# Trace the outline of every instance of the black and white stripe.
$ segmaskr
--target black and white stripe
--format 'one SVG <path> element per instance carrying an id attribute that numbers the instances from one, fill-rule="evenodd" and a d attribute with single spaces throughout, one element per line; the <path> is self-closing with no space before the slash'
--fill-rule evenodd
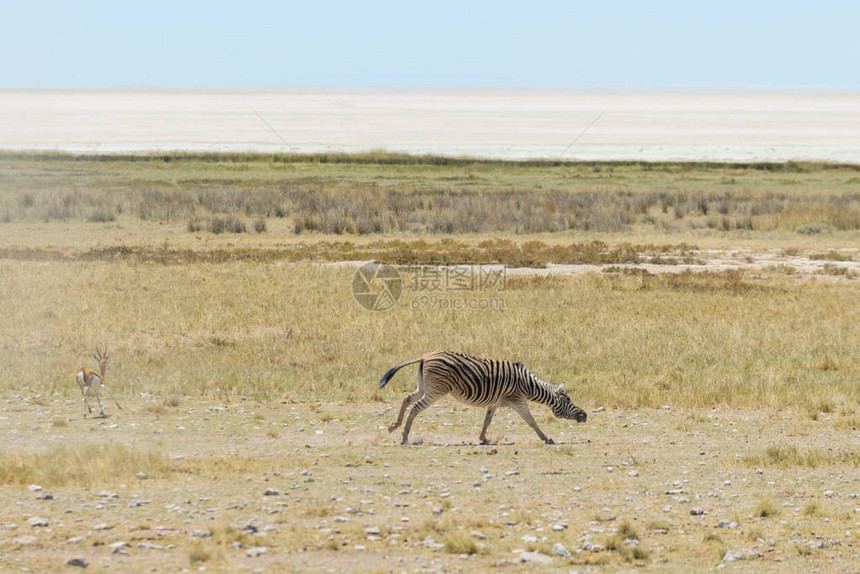
<path id="1" fill-rule="evenodd" d="M 509 407 L 518 412 L 546 444 L 555 444 L 540 429 L 529 411 L 528 401 L 533 401 L 549 406 L 556 417 L 584 422 L 587 417 L 586 412 L 574 405 L 564 392 L 563 387 L 542 380 L 532 373 L 523 364 L 506 361 L 484 359 L 457 352 L 437 351 L 400 364 L 388 371 L 379 382 L 379 388 L 383 388 L 399 369 L 412 364 L 419 363 L 417 390 L 405 398 L 401 406 L 397 420 L 388 427 L 390 433 L 401 425 L 407 407 L 412 406 L 403 431 L 403 444 L 407 444 L 409 434 L 414 418 L 433 403 L 449 393 L 464 404 L 487 408 L 486 415 L 480 437 L 481 444 L 487 444 L 486 432 L 496 409 L 500 407 Z"/>

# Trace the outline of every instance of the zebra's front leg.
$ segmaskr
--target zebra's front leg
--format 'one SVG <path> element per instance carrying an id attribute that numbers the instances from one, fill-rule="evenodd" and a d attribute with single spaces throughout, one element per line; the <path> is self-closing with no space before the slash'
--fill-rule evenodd
<path id="1" fill-rule="evenodd" d="M 485 417 L 482 429 L 480 435 L 480 444 L 484 445 L 489 444 L 489 442 L 486 436 L 486 432 L 492 420 L 494 414 L 495 408 L 488 408 Z"/>
<path id="2" fill-rule="evenodd" d="M 529 425 L 538 435 L 544 443 L 550 445 L 555 444 L 553 440 L 547 437 L 538 426 L 531 413 L 530 412 L 527 401 L 523 399 L 523 400 L 510 404 L 511 408 L 517 412 Z"/>

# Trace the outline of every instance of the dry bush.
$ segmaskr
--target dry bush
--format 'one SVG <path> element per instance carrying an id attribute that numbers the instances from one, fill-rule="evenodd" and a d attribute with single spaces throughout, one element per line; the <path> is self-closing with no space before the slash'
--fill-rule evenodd
<path id="1" fill-rule="evenodd" d="M 38 156 L 10 155 L 0 159 L 0 193 L 0 221 L 31 220 L 71 220 L 110 222 L 125 214 L 146 221 L 223 221 L 229 217 L 260 221 L 269 217 L 290 218 L 295 233 L 357 234 L 396 233 L 452 234 L 457 233 L 622 232 L 641 225 L 661 234 L 686 229 L 712 228 L 726 232 L 784 230 L 812 233 L 860 229 L 860 180 L 848 176 L 855 167 L 805 164 L 802 170 L 787 169 L 787 164 L 751 164 L 740 166 L 709 164 L 514 162 L 395 156 L 380 153 L 338 157 L 334 162 L 310 156 L 291 158 L 288 171 L 281 156 L 189 155 L 166 160 L 162 158 Z"/>

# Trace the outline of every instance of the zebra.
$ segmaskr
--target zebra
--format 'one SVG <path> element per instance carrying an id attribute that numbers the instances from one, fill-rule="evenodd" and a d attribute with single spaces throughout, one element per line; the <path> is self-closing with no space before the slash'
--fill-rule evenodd
<path id="1" fill-rule="evenodd" d="M 565 392 L 562 385 L 558 386 L 540 379 L 521 363 L 485 359 L 458 352 L 436 351 L 402 363 L 389 370 L 381 379 L 378 385 L 381 390 L 399 369 L 419 362 L 418 377 L 418 389 L 403 400 L 397 419 L 387 427 L 390 433 L 400 426 L 407 408 L 413 405 L 403 430 L 402 444 L 408 444 L 408 437 L 413 421 L 417 415 L 448 393 L 465 404 L 487 408 L 479 439 L 481 444 L 489 444 L 486 433 L 497 407 L 510 407 L 521 416 L 546 444 L 556 444 L 541 431 L 529 410 L 528 401 L 532 400 L 549 406 L 556 417 L 584 422 L 588 419 L 586 412 L 573 404 Z"/>

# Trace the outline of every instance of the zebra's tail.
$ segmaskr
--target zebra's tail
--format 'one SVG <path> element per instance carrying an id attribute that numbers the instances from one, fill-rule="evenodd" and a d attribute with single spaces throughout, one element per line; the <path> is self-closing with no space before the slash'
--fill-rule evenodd
<path id="1" fill-rule="evenodd" d="M 423 362 L 423 357 L 415 359 L 400 364 L 394 367 L 387 372 L 385 374 L 380 380 L 378 384 L 378 388 L 383 388 L 389 381 L 394 375 L 397 371 L 406 366 L 416 363 Z"/>

